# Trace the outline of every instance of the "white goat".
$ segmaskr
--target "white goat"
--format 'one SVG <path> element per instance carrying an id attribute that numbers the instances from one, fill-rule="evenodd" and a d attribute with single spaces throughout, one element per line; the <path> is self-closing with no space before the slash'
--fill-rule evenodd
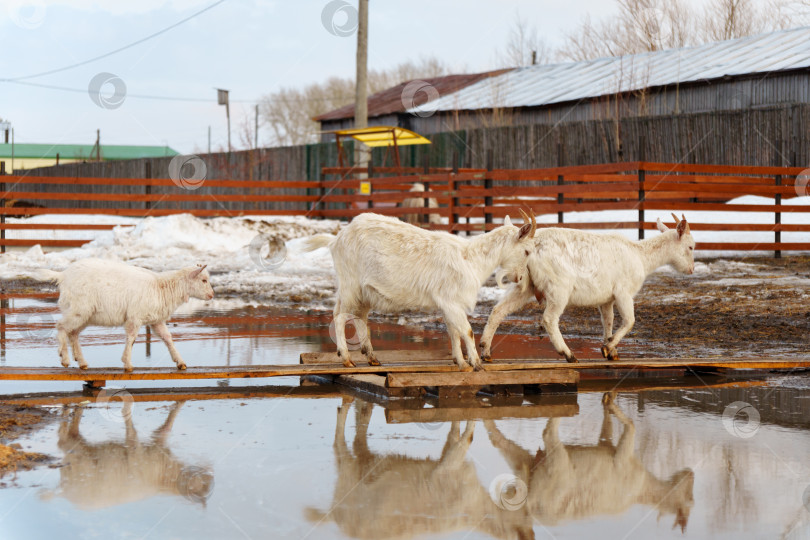
<path id="1" fill-rule="evenodd" d="M 62 273 L 42 269 L 38 275 L 39 279 L 58 283 L 60 295 L 58 303 L 63 316 L 57 324 L 60 357 L 63 367 L 69 367 L 68 340 L 73 348 L 73 356 L 81 369 L 87 369 L 88 365 L 82 354 L 78 339 L 79 333 L 89 325 L 106 326 L 124 326 L 127 335 L 126 344 L 122 360 L 126 372 L 132 371 L 131 356 L 132 346 L 142 325 L 148 325 L 166 343 L 172 359 L 181 370 L 187 366 L 174 346 L 171 335 L 165 323 L 175 310 L 191 297 L 202 299 L 212 299 L 214 295 L 205 266 L 190 267 L 179 270 L 160 273 L 114 261 L 88 258 L 72 263 Z"/>
<path id="2" fill-rule="evenodd" d="M 563 228 L 549 228 L 537 232 L 534 241 L 536 248 L 529 258 L 528 266 L 531 283 L 529 287 L 513 287 L 492 311 L 481 338 L 482 358 L 490 362 L 492 339 L 501 321 L 535 297 L 541 303 L 546 300 L 542 322 L 556 351 L 570 362 L 578 361 L 561 337 L 558 320 L 568 305 L 599 308 L 603 327 L 604 343 L 601 350 L 603 356 L 611 360 L 618 360 L 616 345 L 634 326 L 634 298 L 648 275 L 661 266 L 669 264 L 681 272 L 691 274 L 694 270 L 694 242 L 685 216 L 681 221 L 673 214 L 676 221 L 676 230 L 670 230 L 658 219 L 657 226 L 663 235 L 637 242 L 615 235 L 605 235 Z M 613 335 L 614 303 L 623 322 Z"/>
<path id="3" fill-rule="evenodd" d="M 423 198 L 407 198 L 402 201 L 401 207 L 406 208 L 419 208 L 425 206 Z M 422 214 L 403 214 L 401 217 L 404 222 L 416 225 L 422 222 Z M 441 224 L 441 218 L 439 214 L 428 214 L 428 223 L 433 224 Z M 425 188 L 424 184 L 415 182 L 409 192 L 424 192 Z M 438 202 L 434 197 L 428 200 L 428 208 L 438 208 Z"/>
<path id="4" fill-rule="evenodd" d="M 453 357 L 460 369 L 464 370 L 467 363 L 475 369 L 481 368 L 472 330 L 466 316 L 475 306 L 478 290 L 497 267 L 501 268 L 497 275 L 499 284 L 506 273 L 516 284 L 525 286 L 528 281 L 526 266 L 536 226 L 534 219 L 523 214 L 526 222 L 520 229 L 512 225 L 507 215 L 503 226 L 466 240 L 445 232 L 427 231 L 392 218 L 366 212 L 358 216 L 335 237 L 322 234 L 310 238 L 305 249 L 309 251 L 328 246 L 332 254 L 338 283 L 334 317 L 338 355 L 346 367 L 353 367 L 345 335 L 345 323 L 354 316 L 367 326 L 368 313 L 372 309 L 390 313 L 408 310 L 441 310 L 450 336 Z M 380 365 L 374 355 L 368 332 L 357 332 L 361 342 L 361 353 L 366 355 L 370 365 Z M 467 362 L 462 355 L 460 339 L 465 341 Z"/>

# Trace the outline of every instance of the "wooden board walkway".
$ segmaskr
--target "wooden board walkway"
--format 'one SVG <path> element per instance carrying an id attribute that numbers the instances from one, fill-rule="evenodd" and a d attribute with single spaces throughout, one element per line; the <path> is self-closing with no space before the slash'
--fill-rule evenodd
<path id="1" fill-rule="evenodd" d="M 128 373 L 117 367 L 94 368 L 86 369 L 54 367 L 0 367 L 0 380 L 59 381 L 82 381 L 99 388 L 110 381 L 217 379 L 262 378 L 292 376 L 320 376 L 331 377 L 370 374 L 384 376 L 388 388 L 501 385 L 518 384 L 571 384 L 579 380 L 579 372 L 583 370 L 664 370 L 681 369 L 699 372 L 729 369 L 746 369 L 770 371 L 810 369 L 810 356 L 799 358 L 661 358 L 627 359 L 616 362 L 601 360 L 585 360 L 572 364 L 556 359 L 507 359 L 485 364 L 482 372 L 459 372 L 449 355 L 432 351 L 377 351 L 382 366 L 369 366 L 361 363 L 361 354 L 355 354 L 358 367 L 347 368 L 338 363 L 336 353 L 303 353 L 299 364 L 285 365 L 225 366 L 193 366 L 181 371 L 171 367 L 139 367 Z"/>

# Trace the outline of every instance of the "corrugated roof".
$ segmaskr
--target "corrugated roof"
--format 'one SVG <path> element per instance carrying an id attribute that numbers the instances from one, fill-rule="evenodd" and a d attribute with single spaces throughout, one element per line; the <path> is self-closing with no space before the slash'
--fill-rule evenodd
<path id="1" fill-rule="evenodd" d="M 399 85 L 375 93 L 368 97 L 368 117 L 374 117 L 402 112 L 407 108 L 402 102 L 403 90 L 411 81 L 406 81 Z M 483 73 L 451 75 L 441 77 L 418 79 L 435 88 L 440 97 L 452 93 L 489 77 L 496 76 L 511 69 L 502 69 Z M 312 118 L 319 122 L 354 118 L 354 105 L 353 103 Z M 425 95 L 420 93 L 419 97 Z"/>
<path id="2" fill-rule="evenodd" d="M 55 159 L 58 152 L 60 159 L 90 159 L 91 155 L 95 156 L 94 145 L 14 143 L 14 154 L 15 158 Z M 166 146 L 105 145 L 101 144 L 101 160 L 119 160 L 143 158 L 153 158 L 179 155 L 178 152 Z M 0 144 L 0 158 L 10 158 L 12 154 L 12 144 Z"/>
<path id="3" fill-rule="evenodd" d="M 449 95 L 445 93 L 430 106 L 431 110 L 462 110 L 500 107 L 511 108 L 540 106 L 659 86 L 744 75 L 810 67 L 810 26 L 703 45 L 572 63 L 530 66 L 513 70 L 478 82 Z M 419 112 L 414 108 L 408 112 Z"/>

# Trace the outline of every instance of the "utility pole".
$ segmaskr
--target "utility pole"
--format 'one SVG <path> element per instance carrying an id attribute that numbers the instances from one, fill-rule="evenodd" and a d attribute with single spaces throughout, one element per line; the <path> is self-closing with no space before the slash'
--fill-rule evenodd
<path id="1" fill-rule="evenodd" d="M 259 118 L 259 106 L 257 103 L 255 106 L 255 115 L 254 138 L 254 148 L 258 149 L 258 140 Z"/>
<path id="2" fill-rule="evenodd" d="M 229 154 L 232 151 L 231 140 L 230 117 L 229 112 L 229 91 L 222 89 L 217 89 L 218 95 L 218 105 L 225 105 L 226 109 L 227 124 L 228 136 L 228 150 Z"/>
<path id="3" fill-rule="evenodd" d="M 354 128 L 364 128 L 368 126 L 367 90 L 368 89 L 367 76 L 368 36 L 368 0 L 359 0 L 358 13 L 357 48 L 356 59 L 356 86 Z M 370 157 L 365 146 L 358 141 L 355 146 L 355 167 L 366 168 Z"/>
<path id="4" fill-rule="evenodd" d="M 96 162 L 101 161 L 101 159 L 100 152 L 101 154 L 100 145 L 100 129 L 97 129 L 97 137 L 95 145 L 96 155 Z M 92 154 L 91 152 L 91 156 L 92 158 Z"/>

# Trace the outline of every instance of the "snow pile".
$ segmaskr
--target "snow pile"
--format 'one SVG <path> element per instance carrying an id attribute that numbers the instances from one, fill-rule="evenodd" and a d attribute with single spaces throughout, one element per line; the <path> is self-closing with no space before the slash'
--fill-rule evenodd
<path id="1" fill-rule="evenodd" d="M 45 253 L 38 245 L 26 251 L 8 252 L 0 258 L 0 279 L 29 278 L 40 268 L 61 270 L 74 261 L 89 257 L 114 259 L 158 271 L 168 270 L 198 264 L 207 264 L 212 274 L 212 282 L 218 294 L 254 295 L 262 299 L 285 301 L 301 301 L 331 295 L 335 288 L 330 252 L 324 249 L 311 253 L 302 253 L 303 239 L 316 233 L 336 233 L 341 222 L 326 220 L 311 220 L 301 217 L 252 218 L 248 217 L 200 219 L 187 214 L 162 217 L 150 217 L 140 220 L 133 226 L 121 226 L 97 234 L 95 240 L 79 248 Z M 286 252 L 268 253 L 268 240 L 286 244 Z"/>

